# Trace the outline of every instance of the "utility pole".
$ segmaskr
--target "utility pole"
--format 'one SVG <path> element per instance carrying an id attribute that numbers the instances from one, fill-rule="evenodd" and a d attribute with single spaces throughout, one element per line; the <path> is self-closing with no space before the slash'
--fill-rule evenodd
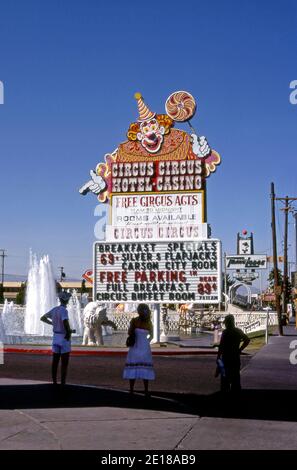
<path id="1" fill-rule="evenodd" d="M 275 198 L 274 183 L 271 183 L 271 224 L 272 232 L 273 254 L 274 280 L 274 289 L 276 308 L 278 320 L 279 335 L 282 336 L 283 334 L 282 320 L 280 300 L 280 289 L 278 275 L 278 271 L 277 248 L 276 232 L 275 217 Z"/>
<path id="2" fill-rule="evenodd" d="M 4 285 L 4 265 L 5 257 L 8 255 L 5 255 L 5 251 L 7 250 L 3 249 L 0 249 L 0 257 L 2 258 L 1 267 L 1 283 L 3 287 Z"/>
<path id="3" fill-rule="evenodd" d="M 288 213 L 289 209 L 288 200 L 288 196 L 286 196 L 286 204 L 284 210 L 285 217 L 284 238 L 284 264 L 283 285 L 283 313 L 286 314 L 287 312 L 287 304 L 288 282 Z"/>
<path id="4" fill-rule="evenodd" d="M 295 220 L 295 271 L 297 271 L 297 212 L 295 211 L 293 215 L 293 216 Z"/>
<path id="5" fill-rule="evenodd" d="M 285 206 L 282 210 L 284 211 L 285 216 L 284 239 L 284 257 L 283 286 L 283 313 L 285 314 L 287 313 L 288 291 L 288 214 L 291 209 L 290 204 L 291 202 L 297 200 L 297 198 L 289 197 L 287 196 L 283 198 L 276 198 L 274 199 L 279 200 L 285 204 Z"/>

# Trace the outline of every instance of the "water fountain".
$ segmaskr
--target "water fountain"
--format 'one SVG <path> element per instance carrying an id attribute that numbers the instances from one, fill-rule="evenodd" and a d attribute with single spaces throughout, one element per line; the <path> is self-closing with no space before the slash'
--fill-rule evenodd
<path id="1" fill-rule="evenodd" d="M 57 298 L 55 282 L 50 261 L 47 255 L 42 257 L 39 261 L 35 254 L 30 253 L 30 264 L 28 278 L 26 297 L 26 303 L 24 325 L 24 330 L 25 334 L 41 336 L 47 336 L 51 335 L 52 331 L 51 327 L 40 321 L 40 317 L 57 305 Z"/>
<path id="2" fill-rule="evenodd" d="M 86 305 L 87 305 L 89 301 L 89 297 L 88 293 L 83 293 L 81 297 L 81 305 L 83 309 Z"/>
<path id="3" fill-rule="evenodd" d="M 3 343 L 7 343 L 7 339 L 6 337 L 4 325 L 3 320 L 3 311 L 0 315 L 0 342 Z"/>
<path id="4" fill-rule="evenodd" d="M 21 330 L 23 326 L 24 325 L 19 325 L 19 322 L 16 322 L 16 310 L 13 301 L 9 302 L 6 298 L 5 300 L 2 313 L 2 323 L 4 328 L 5 334 L 8 334 L 8 332 L 14 332 L 17 330 Z"/>
<path id="5" fill-rule="evenodd" d="M 12 302 L 5 301 L 0 318 L 0 340 L 6 344 L 17 343 L 27 343 L 50 344 L 52 336 L 52 327 L 40 321 L 41 316 L 59 304 L 57 296 L 55 281 L 50 260 L 48 256 L 44 256 L 39 259 L 35 254 L 30 253 L 30 262 L 28 276 L 25 307 L 17 306 Z M 74 341 L 80 343 L 83 330 L 83 324 L 79 299 L 76 291 L 73 291 L 68 307 L 69 319 L 71 328 L 76 329 Z"/>
<path id="6" fill-rule="evenodd" d="M 71 326 L 71 328 L 76 330 L 76 335 L 81 336 L 83 333 L 83 326 L 82 311 L 76 290 L 72 290 L 72 296 L 69 301 L 67 307 L 69 319 L 69 322 Z"/>
<path id="7" fill-rule="evenodd" d="M 30 260 L 27 284 L 26 297 L 26 306 L 20 306 L 16 305 L 12 302 L 5 301 L 0 318 L 0 341 L 6 344 L 46 344 L 50 345 L 52 341 L 52 327 L 40 321 L 40 317 L 59 304 L 56 289 L 56 285 L 50 260 L 48 256 L 44 256 L 39 259 L 36 254 L 30 253 Z M 85 306 L 88 302 L 88 293 L 83 294 L 81 301 L 78 296 L 77 291 L 73 290 L 67 308 L 69 317 L 69 321 L 71 328 L 76 330 L 76 333 L 72 335 L 72 344 L 81 344 L 84 326 L 83 315 L 83 310 L 81 303 Z M 114 332 L 108 325 L 103 330 L 103 335 L 109 336 Z"/>
<path id="8" fill-rule="evenodd" d="M 24 313 L 23 309 L 15 305 L 13 301 L 9 302 L 5 299 L 0 320 L 3 338 L 2 341 L 7 344 L 11 344 L 16 342 L 20 342 L 20 339 L 24 332 Z"/>

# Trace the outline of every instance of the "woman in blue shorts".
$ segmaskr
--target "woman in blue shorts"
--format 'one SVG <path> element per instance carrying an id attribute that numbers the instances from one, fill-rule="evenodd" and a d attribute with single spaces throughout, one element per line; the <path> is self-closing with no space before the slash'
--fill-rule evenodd
<path id="1" fill-rule="evenodd" d="M 52 365 L 52 380 L 54 385 L 57 385 L 57 374 L 59 362 L 61 358 L 61 385 L 65 385 L 69 360 L 69 357 L 71 349 L 71 334 L 75 331 L 70 328 L 67 308 L 66 307 L 71 296 L 70 293 L 62 291 L 59 295 L 60 305 L 55 307 L 40 318 L 40 320 L 52 326 L 53 328 L 53 335 L 52 350 L 53 354 Z"/>

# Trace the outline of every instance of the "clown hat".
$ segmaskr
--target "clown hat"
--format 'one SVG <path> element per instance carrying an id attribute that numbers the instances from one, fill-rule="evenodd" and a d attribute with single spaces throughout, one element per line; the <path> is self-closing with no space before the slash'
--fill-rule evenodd
<path id="1" fill-rule="evenodd" d="M 153 113 L 147 106 L 144 102 L 141 93 L 137 92 L 134 96 L 137 101 L 138 108 L 139 112 L 139 117 L 138 121 L 141 122 L 146 121 L 152 119 L 155 115 L 157 113 Z"/>

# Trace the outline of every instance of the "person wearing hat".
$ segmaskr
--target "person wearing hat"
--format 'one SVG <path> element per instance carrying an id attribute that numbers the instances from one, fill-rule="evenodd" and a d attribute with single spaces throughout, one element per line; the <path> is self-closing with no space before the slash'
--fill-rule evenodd
<path id="1" fill-rule="evenodd" d="M 230 391 L 233 392 L 240 392 L 241 388 L 240 377 L 240 355 L 243 350 L 249 344 L 250 340 L 246 334 L 240 329 L 235 327 L 235 319 L 233 315 L 229 314 L 224 319 L 225 328 L 222 334 L 218 352 L 217 361 L 222 360 L 223 362 L 225 373 L 221 375 L 221 391 L 226 392 Z"/>
<path id="2" fill-rule="evenodd" d="M 57 373 L 60 360 L 61 358 L 61 385 L 65 385 L 69 360 L 69 357 L 71 349 L 71 334 L 76 331 L 70 329 L 67 307 L 66 307 L 71 296 L 68 292 L 63 291 L 59 293 L 60 305 L 54 308 L 42 316 L 40 320 L 52 326 L 53 328 L 53 335 L 52 350 L 53 354 L 52 365 L 52 380 L 54 385 L 57 385 Z"/>

